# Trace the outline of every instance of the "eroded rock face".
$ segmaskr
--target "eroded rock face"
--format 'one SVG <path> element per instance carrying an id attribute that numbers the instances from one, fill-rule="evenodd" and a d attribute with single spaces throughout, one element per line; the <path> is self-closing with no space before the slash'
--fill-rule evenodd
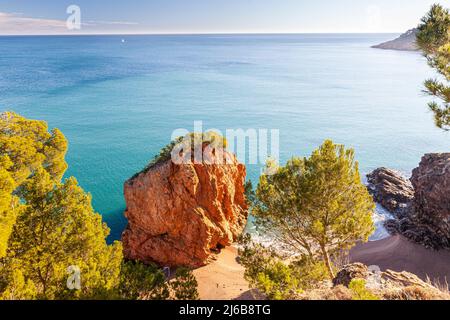
<path id="1" fill-rule="evenodd" d="M 367 176 L 369 185 L 369 191 L 373 196 L 375 201 L 379 203 L 389 211 L 397 215 L 402 215 L 407 211 L 414 197 L 414 190 L 410 181 L 394 170 L 383 168 L 377 169 Z"/>
<path id="2" fill-rule="evenodd" d="M 419 166 L 413 172 L 410 185 L 402 179 L 393 175 L 391 170 L 382 168 L 377 170 L 369 176 L 369 188 L 374 195 L 375 200 L 384 206 L 395 215 L 396 219 L 387 221 L 385 225 L 391 234 L 400 234 L 413 241 L 434 249 L 450 248 L 450 153 L 443 153 L 439 154 L 428 154 L 423 157 Z"/>
<path id="3" fill-rule="evenodd" d="M 225 153 L 231 164 L 190 164 L 176 165 L 170 160 L 156 165 L 125 183 L 125 196 L 127 207 L 125 214 L 129 223 L 123 235 L 124 254 L 126 258 L 147 263 L 154 262 L 162 266 L 176 267 L 183 266 L 195 268 L 207 264 L 212 253 L 232 244 L 242 232 L 246 224 L 248 211 L 244 193 L 244 185 L 246 173 L 245 166 L 239 163 L 233 154 Z M 209 154 L 210 159 L 214 161 L 215 155 Z"/>
<path id="4" fill-rule="evenodd" d="M 439 234 L 450 239 L 450 153 L 444 153 L 440 154 L 429 154 L 424 156 L 418 168 L 413 171 L 411 181 L 414 187 L 415 192 L 414 203 L 414 212 L 418 220 L 423 223 L 429 225 Z"/>

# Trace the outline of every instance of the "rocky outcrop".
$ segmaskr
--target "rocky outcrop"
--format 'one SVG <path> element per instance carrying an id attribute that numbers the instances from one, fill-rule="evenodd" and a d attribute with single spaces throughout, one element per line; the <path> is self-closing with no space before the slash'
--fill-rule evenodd
<path id="1" fill-rule="evenodd" d="M 389 50 L 411 51 L 415 51 L 419 50 L 417 45 L 416 42 L 416 37 L 418 30 L 416 29 L 411 29 L 406 32 L 395 39 L 378 45 L 372 46 L 372 48 L 382 49 Z"/>
<path id="2" fill-rule="evenodd" d="M 410 206 L 414 196 L 414 191 L 411 182 L 399 173 L 393 170 L 385 168 L 380 168 L 367 175 L 369 192 L 373 195 L 375 201 L 379 203 L 389 211 L 399 216 L 405 214 Z"/>
<path id="3" fill-rule="evenodd" d="M 359 263 L 355 263 L 344 266 L 333 281 L 334 287 L 343 286 L 348 288 L 352 280 L 357 279 L 365 280 L 366 288 L 381 299 L 390 300 L 430 300 L 441 299 L 448 300 L 450 297 L 448 293 L 441 290 L 429 283 L 422 280 L 414 274 L 407 272 L 397 272 L 390 270 L 382 271 L 376 268 L 370 268 L 363 264 Z"/>
<path id="4" fill-rule="evenodd" d="M 369 267 L 364 264 L 358 263 L 354 263 L 345 266 L 338 272 L 334 280 L 328 284 L 325 282 L 321 286 L 302 292 L 298 298 L 302 300 L 356 300 L 360 299 L 381 300 L 450 300 L 450 296 L 447 289 L 443 287 L 442 290 L 428 282 L 422 280 L 412 273 L 406 272 L 397 272 L 390 270 L 382 271 L 375 267 Z M 363 280 L 364 287 L 351 287 L 352 280 Z"/>
<path id="5" fill-rule="evenodd" d="M 450 239 L 450 153 L 443 153 L 441 154 L 429 154 L 424 156 L 418 168 L 413 171 L 411 181 L 415 190 L 414 205 L 414 209 L 417 219 L 435 228 L 437 233 L 440 233 Z"/>
<path id="6" fill-rule="evenodd" d="M 444 153 L 440 154 L 428 154 L 423 157 L 419 167 L 413 170 L 411 181 L 413 185 L 415 192 L 412 210 L 409 216 L 399 222 L 397 229 L 408 238 L 414 241 L 435 249 L 446 248 L 450 248 L 450 153 Z"/>
<path id="7" fill-rule="evenodd" d="M 434 249 L 450 248 L 450 153 L 442 153 L 440 154 L 428 154 L 423 157 L 419 167 L 414 170 L 411 179 L 411 184 L 414 191 L 414 195 L 410 203 L 402 204 L 403 210 L 396 209 L 396 199 L 402 200 L 403 196 L 398 198 L 399 190 L 405 190 L 406 184 L 396 179 L 384 179 L 387 171 L 384 169 L 379 169 L 377 174 L 372 174 L 376 183 L 371 187 L 374 191 L 376 201 L 382 204 L 389 210 L 395 214 L 396 219 L 387 221 L 385 226 L 391 234 L 400 234 L 413 241 Z M 410 196 L 410 192 L 402 195 Z"/>
<path id="8" fill-rule="evenodd" d="M 361 263 L 353 263 L 355 264 L 350 264 L 345 266 L 342 270 L 338 272 L 336 276 L 333 280 L 333 285 L 335 286 L 342 285 L 346 287 L 348 287 L 350 283 L 353 279 L 365 279 L 368 277 L 369 273 L 367 266 Z"/>
<path id="9" fill-rule="evenodd" d="M 361 263 L 355 263 L 344 266 L 338 273 L 333 281 L 333 286 L 341 285 L 348 287 L 352 280 L 357 279 L 361 279 L 365 280 L 369 286 L 381 288 L 392 288 L 399 287 L 418 286 L 424 288 L 432 288 L 432 286 L 425 282 L 415 275 L 411 273 L 403 271 L 404 272 L 396 272 L 391 270 L 387 270 L 383 272 L 380 270 L 373 270 Z"/>
<path id="10" fill-rule="evenodd" d="M 247 206 L 244 194 L 244 185 L 246 173 L 245 165 L 239 164 L 235 156 L 225 151 L 225 156 L 228 160 L 226 164 L 184 164 L 178 165 L 169 160 L 154 165 L 125 183 L 125 196 L 127 207 L 125 214 L 129 223 L 123 235 L 124 254 L 126 258 L 147 263 L 153 262 L 163 266 L 175 267 L 182 266 L 196 268 L 208 263 L 212 254 L 234 242 L 244 229 L 247 219 Z M 211 163 L 215 163 L 216 155 L 212 152 L 208 155 Z"/>

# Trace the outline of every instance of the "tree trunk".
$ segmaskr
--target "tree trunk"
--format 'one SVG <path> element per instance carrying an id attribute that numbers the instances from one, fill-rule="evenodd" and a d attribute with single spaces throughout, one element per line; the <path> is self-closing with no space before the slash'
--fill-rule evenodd
<path id="1" fill-rule="evenodd" d="M 331 279 L 334 279 L 335 277 L 335 276 L 331 263 L 328 251 L 326 250 L 325 246 L 321 246 L 322 255 L 329 273 Z"/>

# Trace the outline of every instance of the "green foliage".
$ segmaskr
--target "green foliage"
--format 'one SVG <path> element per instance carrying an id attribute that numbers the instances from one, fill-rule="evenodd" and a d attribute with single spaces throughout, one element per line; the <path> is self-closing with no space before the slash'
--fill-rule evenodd
<path id="1" fill-rule="evenodd" d="M 62 177 L 67 167 L 64 158 L 67 148 L 67 142 L 61 132 L 55 128 L 50 134 L 46 123 L 41 121 L 28 120 L 12 112 L 5 112 L 0 114 L 0 209 L 0 258 L 6 254 L 6 247 L 17 215 L 23 206 L 19 203 L 19 199 L 26 193 L 25 183 L 34 175 L 37 170 L 44 170 L 48 172 L 53 181 L 59 181 Z"/>
<path id="2" fill-rule="evenodd" d="M 374 228 L 372 217 L 375 205 L 366 188 L 362 183 L 352 149 L 347 150 L 341 145 L 335 145 L 331 140 L 326 142 L 308 158 L 293 158 L 283 167 L 279 167 L 273 175 L 262 175 L 256 192 L 257 200 L 252 211 L 256 218 L 257 227 L 280 243 L 288 247 L 293 251 L 302 255 L 306 253 L 313 262 L 319 256 L 327 266 L 330 278 L 334 277 L 330 256 L 341 250 L 350 248 L 359 241 L 367 241 Z"/>
<path id="3" fill-rule="evenodd" d="M 440 103 L 433 101 L 428 104 L 435 117 L 435 122 L 438 127 L 445 130 L 450 130 L 450 37 L 450 15 L 449 10 L 444 8 L 440 5 L 434 4 L 427 14 L 422 20 L 418 28 L 417 43 L 427 59 L 430 66 L 435 69 L 444 80 L 432 79 L 428 79 L 425 83 L 425 92 L 436 99 L 440 100 Z"/>
<path id="4" fill-rule="evenodd" d="M 198 284 L 196 279 L 191 270 L 184 268 L 179 268 L 175 274 L 175 278 L 170 282 L 170 286 L 171 290 L 174 295 L 174 299 L 179 300 L 199 300 L 199 295 L 197 289 Z"/>
<path id="5" fill-rule="evenodd" d="M 258 288 L 262 290 L 267 296 L 271 300 L 285 300 L 301 290 L 298 285 L 297 279 L 293 276 L 291 268 L 280 261 L 275 261 L 265 266 L 265 267 L 262 271 L 258 273 L 256 280 L 258 284 Z"/>
<path id="6" fill-rule="evenodd" d="M 269 300 L 286 300 L 295 299 L 305 290 L 313 288 L 328 278 L 328 270 L 323 262 L 312 261 L 306 256 L 295 259 L 290 263 L 286 263 L 281 256 L 277 254 L 275 250 L 263 246 L 252 241 L 248 234 L 241 239 L 242 247 L 239 251 L 240 262 L 245 268 L 245 277 L 252 287 L 257 289 L 266 295 Z"/>
<path id="7" fill-rule="evenodd" d="M 255 191 L 254 191 L 252 182 L 249 180 L 248 182 L 247 180 L 244 186 L 246 200 L 249 207 L 252 207 L 256 202 L 256 196 Z"/>
<path id="8" fill-rule="evenodd" d="M 163 300 L 168 299 L 170 294 L 169 289 L 166 283 L 166 278 L 161 269 L 154 265 L 145 265 L 139 262 L 130 262 L 123 262 L 120 278 L 119 293 L 120 299 L 131 300 L 145 299 L 150 300 Z"/>
<path id="9" fill-rule="evenodd" d="M 95 213 L 91 205 L 91 198 L 77 184 L 75 179 L 71 178 L 61 184 L 56 184 L 52 182 L 48 173 L 42 170 L 37 172 L 32 179 L 26 182 L 26 192 L 23 198 L 27 205 L 23 212 L 17 218 L 9 244 L 5 267 L 13 262 L 19 265 L 24 275 L 36 285 L 38 297 L 47 299 L 84 298 L 94 297 L 113 288 L 117 285 L 122 257 L 122 248 L 119 242 L 108 247 L 105 240 L 109 233 L 109 229 L 102 223 L 101 216 Z M 72 265 L 80 268 L 81 272 L 82 289 L 78 291 L 69 291 L 66 286 L 67 268 Z"/>
<path id="10" fill-rule="evenodd" d="M 193 156 L 195 150 L 201 150 L 203 149 L 198 147 L 201 145 L 204 146 L 206 145 L 215 148 L 225 149 L 227 146 L 227 142 L 225 138 L 216 133 L 212 131 L 210 131 L 203 133 L 191 133 L 183 137 L 179 137 L 177 138 L 161 149 L 159 154 L 140 172 L 134 175 L 130 180 L 132 180 L 141 174 L 148 172 L 152 168 L 159 164 L 164 163 L 172 158 L 172 153 L 177 146 L 185 152 L 190 149 L 191 153 L 191 156 Z"/>
<path id="11" fill-rule="evenodd" d="M 177 270 L 173 279 L 167 281 L 166 276 L 162 270 L 155 265 L 146 265 L 139 262 L 123 262 L 120 283 L 118 290 L 118 298 L 128 300 L 165 300 L 169 299 L 180 300 L 198 300 L 197 282 L 196 279 L 190 270 L 182 268 Z"/>
<path id="12" fill-rule="evenodd" d="M 67 167 L 64 159 L 67 149 L 67 141 L 61 132 L 57 129 L 52 130 L 49 134 L 47 124 L 42 121 L 28 120 L 14 113 L 8 112 L 0 114 L 0 155 L 9 159 L 12 165 L 8 170 L 11 174 L 17 185 L 21 185 L 34 174 L 36 170 L 42 168 L 49 173 L 53 181 L 60 181 Z"/>
<path id="13" fill-rule="evenodd" d="M 105 240 L 110 230 L 102 223 L 101 216 L 95 213 L 91 205 L 91 197 L 80 188 L 73 177 L 61 183 L 62 177 L 67 167 L 64 159 L 67 149 L 67 141 L 59 130 L 55 129 L 49 134 L 46 122 L 26 119 L 14 113 L 3 113 L 0 117 L 0 173 L 2 180 L 0 185 L 2 196 L 0 204 L 0 226 L 1 230 L 0 255 L 0 295 L 18 299 L 34 297 L 44 299 L 92 298 L 103 294 L 116 286 L 119 279 L 120 266 L 122 259 L 122 248 L 119 242 L 108 247 Z M 70 265 L 80 267 L 82 290 L 68 290 L 66 283 L 69 276 L 67 269 Z"/>
<path id="14" fill-rule="evenodd" d="M 20 268 L 16 269 L 12 269 L 8 272 L 3 272 L 0 275 L 0 300 L 31 300 L 35 299 L 37 295 L 37 291 L 34 283 L 30 280 L 26 280 Z"/>
<path id="15" fill-rule="evenodd" d="M 268 249 L 259 244 L 248 242 L 239 252 L 240 262 L 245 268 L 245 279 L 249 282 L 250 286 L 259 290 L 266 295 L 269 300 L 282 300 L 293 299 L 297 293 L 303 290 L 299 287 L 298 282 L 292 275 L 292 270 L 280 261 L 274 251 Z"/>
<path id="16" fill-rule="evenodd" d="M 355 300 L 380 300 L 380 298 L 379 297 L 375 295 L 366 288 L 366 281 L 363 279 L 354 279 L 349 283 L 349 288 L 352 293 L 352 299 Z"/>
<path id="17" fill-rule="evenodd" d="M 314 288 L 319 284 L 327 280 L 329 276 L 327 267 L 325 263 L 320 260 L 318 261 L 310 259 L 311 258 L 305 255 L 293 260 L 291 266 L 294 271 L 294 275 L 299 281 L 301 287 L 305 289 L 309 289 Z"/>
<path id="18" fill-rule="evenodd" d="M 15 182 L 11 174 L 8 170 L 11 168 L 12 164 L 7 156 L 1 156 L 0 159 L 0 258 L 4 257 L 6 253 L 7 243 L 11 234 L 13 225 L 14 225 L 16 216 L 16 211 L 15 209 L 18 205 L 17 197 L 13 196 L 12 193 L 16 187 Z"/>

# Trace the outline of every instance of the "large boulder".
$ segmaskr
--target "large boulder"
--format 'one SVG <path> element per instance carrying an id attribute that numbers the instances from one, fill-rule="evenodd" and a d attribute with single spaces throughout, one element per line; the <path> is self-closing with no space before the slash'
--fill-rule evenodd
<path id="1" fill-rule="evenodd" d="M 125 183 L 125 196 L 127 207 L 125 214 L 129 223 L 123 235 L 124 254 L 126 258 L 147 263 L 156 263 L 162 266 L 174 267 L 183 266 L 194 268 L 202 266 L 209 262 L 212 254 L 236 241 L 246 225 L 248 210 L 244 193 L 246 170 L 244 165 L 238 162 L 235 156 L 225 151 L 226 164 L 215 164 L 215 153 L 207 154 L 211 164 L 175 164 L 170 159 L 154 165 Z"/>
<path id="2" fill-rule="evenodd" d="M 398 172 L 387 168 L 379 168 L 367 175 L 369 192 L 373 195 L 375 201 L 379 203 L 389 211 L 397 215 L 402 215 L 407 211 L 414 197 L 414 190 L 410 181 Z"/>

